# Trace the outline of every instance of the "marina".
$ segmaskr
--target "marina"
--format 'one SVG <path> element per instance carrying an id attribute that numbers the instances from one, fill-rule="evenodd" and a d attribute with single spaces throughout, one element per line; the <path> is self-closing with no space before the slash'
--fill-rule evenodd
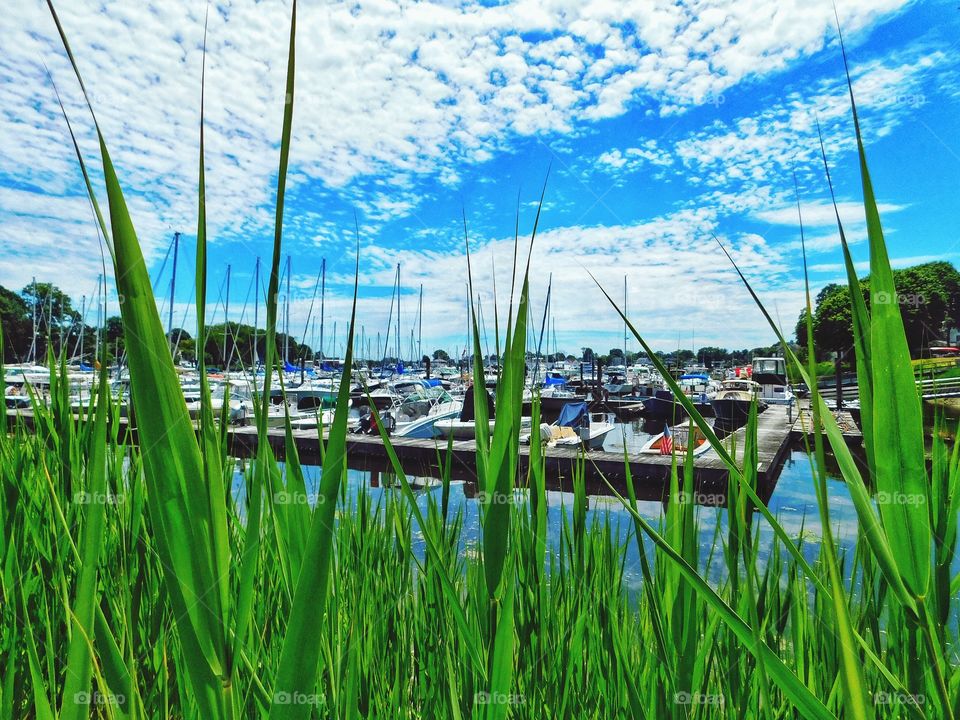
<path id="1" fill-rule="evenodd" d="M 570 479 L 580 464 L 589 495 L 610 495 L 612 490 L 626 496 L 626 467 L 634 481 L 638 499 L 666 501 L 673 456 L 667 455 L 591 450 L 569 447 L 543 447 L 547 488 L 556 491 L 571 490 Z M 801 403 L 796 409 L 786 406 L 771 406 L 757 416 L 758 494 L 766 501 L 775 488 L 785 457 L 812 434 L 807 404 Z M 390 442 L 406 474 L 412 477 L 435 478 L 440 476 L 447 454 L 451 454 L 451 477 L 476 488 L 476 442 L 472 440 L 423 439 L 391 436 Z M 380 436 L 349 433 L 346 448 L 348 468 L 379 474 L 392 474 L 394 470 Z M 693 458 L 695 485 L 699 497 L 708 497 L 719 504 L 725 496 L 729 472 L 722 458 L 711 448 Z M 242 459 L 256 456 L 260 439 L 254 426 L 227 428 L 227 447 L 229 455 Z M 291 430 L 299 461 L 308 465 L 322 465 L 323 460 L 316 427 Z M 283 462 L 286 455 L 286 432 L 281 428 L 270 428 L 265 436 L 277 460 Z M 850 414 L 845 412 L 837 416 L 849 445 L 860 445 L 862 437 Z M 723 438 L 724 445 L 741 453 L 746 441 L 746 429 L 744 425 Z M 24 409 L 6 411 L 8 429 L 20 420 L 30 427 L 33 412 Z M 528 470 L 530 447 L 520 444 L 518 460 L 518 474 L 522 479 Z M 122 418 L 119 433 L 133 443 L 138 441 L 136 429 Z M 684 456 L 678 455 L 675 461 L 682 466 Z"/>

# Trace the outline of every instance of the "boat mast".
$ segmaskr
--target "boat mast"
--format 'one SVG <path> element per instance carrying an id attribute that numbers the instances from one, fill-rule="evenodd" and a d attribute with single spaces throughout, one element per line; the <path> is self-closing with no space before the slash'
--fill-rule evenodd
<path id="1" fill-rule="evenodd" d="M 286 294 L 285 307 L 285 329 L 284 352 L 284 360 L 285 364 L 289 362 L 289 334 L 290 328 L 289 324 L 290 314 L 290 308 L 291 258 L 288 254 L 287 261 Z"/>
<path id="2" fill-rule="evenodd" d="M 32 282 L 33 289 L 32 316 L 32 341 L 29 356 L 29 361 L 31 364 L 35 363 L 37 331 L 37 294 L 36 279 L 34 275 Z"/>
<path id="3" fill-rule="evenodd" d="M 422 310 L 423 290 L 423 286 L 421 282 L 420 286 L 418 312 L 418 331 L 417 354 L 422 361 L 422 352 Z"/>
<path id="4" fill-rule="evenodd" d="M 225 308 L 224 326 L 223 357 L 225 365 L 224 371 L 229 371 L 227 356 L 227 337 L 229 330 L 228 320 L 229 316 L 230 283 L 231 279 L 231 265 L 227 264 L 226 281 Z"/>
<path id="5" fill-rule="evenodd" d="M 95 334 L 95 350 L 94 359 L 99 361 L 100 330 L 103 322 L 101 314 L 102 298 L 101 291 L 102 279 L 102 275 L 98 274 L 96 298 L 97 306 L 97 322 Z"/>
<path id="6" fill-rule="evenodd" d="M 255 297 L 254 320 L 253 339 L 252 360 L 254 374 L 259 363 L 258 348 L 257 344 L 258 328 L 259 295 L 260 291 L 259 275 L 260 269 L 260 256 L 256 258 L 255 268 L 254 291 Z"/>
<path id="7" fill-rule="evenodd" d="M 174 232 L 174 247 L 172 273 L 170 288 L 170 302 L 168 310 L 168 331 L 169 337 L 168 339 L 172 355 L 174 351 L 173 336 L 172 337 L 173 323 L 173 308 L 175 293 L 178 250 L 179 244 L 180 232 Z"/>
<path id="8" fill-rule="evenodd" d="M 325 311 L 325 279 L 326 259 L 322 258 L 321 277 L 321 310 L 319 343 L 321 360 L 325 359 L 324 346 L 324 333 Z"/>
<path id="9" fill-rule="evenodd" d="M 624 317 L 625 315 L 624 323 L 623 362 L 625 369 L 627 365 L 627 322 L 626 318 L 627 314 L 627 274 L 624 277 Z"/>
<path id="10" fill-rule="evenodd" d="M 400 270 L 400 265 L 398 262 L 397 269 L 397 329 L 396 333 L 397 353 L 397 363 L 398 365 L 402 364 L 401 333 L 400 315 L 401 309 L 401 293 Z"/>
<path id="11" fill-rule="evenodd" d="M 79 341 L 79 357 L 82 364 L 83 361 L 83 341 L 86 313 L 86 296 L 82 295 L 82 300 L 81 319 Z"/>

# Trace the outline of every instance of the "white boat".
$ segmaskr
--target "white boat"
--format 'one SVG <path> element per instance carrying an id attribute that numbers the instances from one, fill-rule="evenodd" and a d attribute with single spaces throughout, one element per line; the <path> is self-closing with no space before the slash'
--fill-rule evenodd
<path id="1" fill-rule="evenodd" d="M 437 422 L 459 418 L 464 401 L 455 399 L 440 387 L 416 390 L 405 398 L 397 407 L 390 411 L 396 423 L 393 436 L 428 439 L 437 437 L 439 433 L 435 426 Z"/>
<path id="2" fill-rule="evenodd" d="M 475 439 L 476 433 L 476 424 L 473 386 L 468 386 L 465 391 L 460 413 L 457 417 L 439 420 L 434 423 L 434 427 L 442 437 L 463 440 Z M 495 410 L 491 394 L 487 392 L 487 406 L 489 421 L 489 432 L 493 434 L 495 426 Z M 521 432 L 530 428 L 532 421 L 531 417 L 522 417 L 520 422 Z"/>
<path id="3" fill-rule="evenodd" d="M 797 400 L 794 392 L 788 381 L 786 369 L 786 362 L 784 358 L 772 357 L 764 358 L 754 358 L 752 365 L 751 379 L 760 385 L 760 399 L 771 405 L 791 405 Z"/>
<path id="4" fill-rule="evenodd" d="M 539 428 L 540 441 L 549 447 L 582 445 L 591 450 L 602 449 L 605 437 L 616 428 L 610 415 L 605 413 L 590 414 L 586 402 L 569 403 L 564 406 L 556 423 L 552 424 L 542 423 Z M 533 432 L 520 435 L 520 442 L 530 444 Z"/>

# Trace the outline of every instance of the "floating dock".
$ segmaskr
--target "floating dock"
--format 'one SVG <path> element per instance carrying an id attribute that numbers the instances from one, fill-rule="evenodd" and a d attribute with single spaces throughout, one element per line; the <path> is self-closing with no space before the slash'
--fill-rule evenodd
<path id="1" fill-rule="evenodd" d="M 572 491 L 572 476 L 581 463 L 587 494 L 610 494 L 608 483 L 619 493 L 626 494 L 626 469 L 628 465 L 639 499 L 662 500 L 667 496 L 672 460 L 671 456 L 602 451 L 582 451 L 574 446 L 543 449 L 548 490 Z M 791 451 L 811 430 L 810 415 L 804 404 L 791 407 L 773 405 L 758 415 L 758 493 L 765 502 L 770 498 L 784 463 Z M 475 444 L 474 440 L 416 439 L 396 437 L 390 441 L 406 474 L 412 477 L 438 477 L 450 451 L 451 478 L 476 484 Z M 698 500 L 706 505 L 724 502 L 729 468 L 711 448 L 694 459 L 695 484 Z M 349 434 L 347 445 L 348 467 L 383 474 L 393 470 L 380 436 Z M 230 427 L 227 440 L 228 453 L 238 459 L 255 456 L 260 440 L 255 427 Z M 316 430 L 291 431 L 300 462 L 307 465 L 321 465 L 321 449 Z M 285 430 L 274 427 L 267 432 L 267 438 L 278 460 L 284 460 L 286 451 Z M 859 444 L 861 437 L 849 413 L 841 413 L 838 418 L 848 444 Z M 735 449 L 735 457 L 742 457 L 746 439 L 746 428 L 740 428 L 723 439 L 726 447 Z M 519 471 L 525 476 L 529 463 L 530 446 L 521 445 L 519 449 Z M 29 426 L 33 420 L 31 411 L 7 411 L 8 427 L 20 416 Z M 135 429 L 129 428 L 131 441 L 136 442 Z M 682 467 L 683 457 L 678 455 L 677 462 Z"/>

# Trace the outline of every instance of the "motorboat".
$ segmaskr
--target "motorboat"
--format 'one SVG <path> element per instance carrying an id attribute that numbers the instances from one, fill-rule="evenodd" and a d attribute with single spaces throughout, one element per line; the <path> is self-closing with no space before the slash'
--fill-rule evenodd
<path id="1" fill-rule="evenodd" d="M 476 420 L 474 392 L 473 386 L 468 386 L 465 391 L 463 403 L 458 417 L 438 420 L 433 425 L 441 436 L 458 440 L 475 439 L 476 433 Z M 487 404 L 487 413 L 490 433 L 494 433 L 495 423 L 495 406 L 491 395 L 488 390 L 486 394 Z M 520 426 L 521 432 L 530 428 L 532 421 L 529 416 L 521 417 Z"/>
<path id="2" fill-rule="evenodd" d="M 439 433 L 435 427 L 437 421 L 459 418 L 463 404 L 462 400 L 455 399 L 440 386 L 420 388 L 410 393 L 396 406 L 387 412 L 391 414 L 395 423 L 393 432 L 393 436 L 428 439 L 438 437 Z"/>
<path id="3" fill-rule="evenodd" d="M 693 448 L 693 455 L 697 456 L 707 451 L 711 447 L 705 436 L 698 427 L 692 426 L 692 440 L 691 437 L 691 427 L 686 425 L 671 427 L 667 425 L 662 433 L 655 435 L 643 445 L 639 452 L 643 454 L 654 455 L 684 455 L 692 442 Z"/>
<path id="4" fill-rule="evenodd" d="M 714 414 L 718 422 L 727 425 L 741 425 L 747 420 L 752 402 L 759 402 L 758 412 L 766 407 L 766 403 L 760 400 L 761 386 L 754 381 L 747 379 L 731 379 L 722 381 L 720 390 L 711 402 Z"/>
<path id="5" fill-rule="evenodd" d="M 645 416 L 654 419 L 661 419 L 674 424 L 682 420 L 686 416 L 687 412 L 683 405 L 678 401 L 671 390 L 667 389 L 655 390 L 653 395 L 643 400 Z"/>
<path id="6" fill-rule="evenodd" d="M 760 399 L 771 405 L 791 405 L 795 403 L 796 397 L 788 381 L 786 369 L 786 362 L 784 358 L 774 357 L 754 358 L 751 368 L 751 379 L 760 386 Z"/>
<path id="7" fill-rule="evenodd" d="M 605 437 L 616 428 L 610 414 L 602 413 L 589 413 L 587 402 L 574 402 L 564 406 L 556 423 L 552 424 L 542 423 L 539 428 L 539 439 L 549 447 L 564 446 L 583 446 L 591 450 L 602 450 Z M 534 433 L 521 434 L 519 439 L 521 443 L 530 443 Z"/>

